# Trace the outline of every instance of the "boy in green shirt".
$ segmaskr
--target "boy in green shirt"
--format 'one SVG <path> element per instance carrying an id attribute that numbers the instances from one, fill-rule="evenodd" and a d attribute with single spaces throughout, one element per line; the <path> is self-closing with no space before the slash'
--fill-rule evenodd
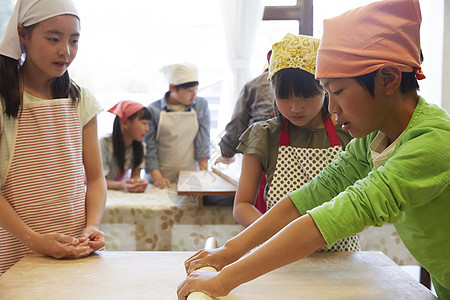
<path id="1" fill-rule="evenodd" d="M 329 111 L 337 116 L 337 121 L 355 137 L 337 159 L 308 184 L 284 198 L 258 221 L 220 248 L 213 251 L 200 251 L 185 262 L 188 273 L 204 265 L 214 265 L 220 272 L 212 274 L 193 273 L 179 286 L 178 297 L 183 300 L 189 291 L 200 290 L 214 296 L 226 295 L 235 287 L 268 272 L 309 255 L 318 248 L 325 245 L 329 246 L 339 239 L 361 231 L 367 226 L 380 226 L 385 222 L 394 223 L 400 237 L 413 256 L 430 272 L 437 295 L 442 299 L 450 299 L 450 217 L 450 118 L 444 110 L 428 103 L 417 95 L 418 79 L 425 78 L 420 68 L 420 32 L 421 14 L 418 0 L 391 0 L 372 3 L 324 22 L 324 32 L 318 52 L 316 75 L 330 95 Z M 243 255 L 260 244 L 259 248 L 240 260 Z"/>

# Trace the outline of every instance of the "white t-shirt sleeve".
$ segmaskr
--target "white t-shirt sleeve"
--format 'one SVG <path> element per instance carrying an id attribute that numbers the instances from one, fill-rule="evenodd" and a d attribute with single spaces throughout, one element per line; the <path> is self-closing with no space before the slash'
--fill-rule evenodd
<path id="1" fill-rule="evenodd" d="M 91 119 L 97 115 L 103 110 L 100 104 L 91 91 L 85 88 L 81 88 L 81 94 L 77 109 L 79 117 L 81 127 L 84 127 Z"/>
<path id="2" fill-rule="evenodd" d="M 146 143 L 144 142 L 142 142 L 143 150 L 143 158 L 141 164 L 140 163 L 139 168 L 144 169 L 145 169 L 145 160 L 147 149 Z"/>
<path id="3" fill-rule="evenodd" d="M 100 139 L 100 147 L 102 158 L 102 166 L 103 172 L 105 177 L 107 177 L 111 170 L 110 165 L 111 160 L 112 152 L 109 141 L 108 142 L 108 137 L 104 137 Z"/>

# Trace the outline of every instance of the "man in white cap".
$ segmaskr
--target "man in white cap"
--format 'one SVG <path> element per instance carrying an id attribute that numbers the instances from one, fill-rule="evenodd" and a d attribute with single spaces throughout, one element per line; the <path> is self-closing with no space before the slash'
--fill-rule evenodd
<path id="1" fill-rule="evenodd" d="M 169 183 L 176 181 L 179 170 L 206 170 L 208 160 L 210 156 L 210 113 L 206 99 L 196 96 L 198 84 L 197 68 L 191 64 L 184 63 L 165 66 L 161 70 L 165 75 L 169 83 L 169 90 L 163 98 L 152 103 L 148 107 L 151 113 L 150 129 L 146 137 L 147 150 L 146 157 L 146 172 L 151 175 L 151 180 L 156 187 L 163 188 L 168 187 Z"/>

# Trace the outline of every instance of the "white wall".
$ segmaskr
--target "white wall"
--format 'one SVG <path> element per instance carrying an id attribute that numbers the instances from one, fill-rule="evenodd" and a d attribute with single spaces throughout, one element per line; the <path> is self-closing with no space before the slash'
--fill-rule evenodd
<path id="1" fill-rule="evenodd" d="M 442 87 L 442 106 L 446 111 L 450 113 L 450 1 L 446 0 L 444 4 L 445 8 L 444 9 L 444 32 L 443 55 L 443 66 Z"/>
<path id="2" fill-rule="evenodd" d="M 424 61 L 422 65 L 422 69 L 426 77 L 426 79 L 419 81 L 420 90 L 419 94 L 424 97 L 427 102 L 436 104 L 442 106 L 442 90 L 443 68 L 444 18 L 444 10 L 445 0 L 420 0 L 422 16 L 421 35 L 421 46 L 424 57 Z"/>

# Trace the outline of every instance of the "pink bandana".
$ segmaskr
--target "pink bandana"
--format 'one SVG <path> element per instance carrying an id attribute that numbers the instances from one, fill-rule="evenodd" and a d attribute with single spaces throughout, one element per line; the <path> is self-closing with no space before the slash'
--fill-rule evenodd
<path id="1" fill-rule="evenodd" d="M 316 78 L 343 78 L 354 77 L 367 74 L 377 70 L 385 64 L 392 63 L 398 66 L 402 72 L 415 72 L 416 78 L 420 80 L 425 78 L 420 66 L 420 38 L 421 12 L 418 0 L 388 0 L 373 3 L 347 12 L 339 16 L 324 21 L 324 31 L 318 51 L 316 71 Z"/>
<path id="2" fill-rule="evenodd" d="M 143 108 L 145 106 L 135 101 L 127 100 L 123 100 L 125 101 L 121 101 L 108 110 L 108 112 L 110 112 L 116 115 L 122 120 L 124 120 Z"/>

